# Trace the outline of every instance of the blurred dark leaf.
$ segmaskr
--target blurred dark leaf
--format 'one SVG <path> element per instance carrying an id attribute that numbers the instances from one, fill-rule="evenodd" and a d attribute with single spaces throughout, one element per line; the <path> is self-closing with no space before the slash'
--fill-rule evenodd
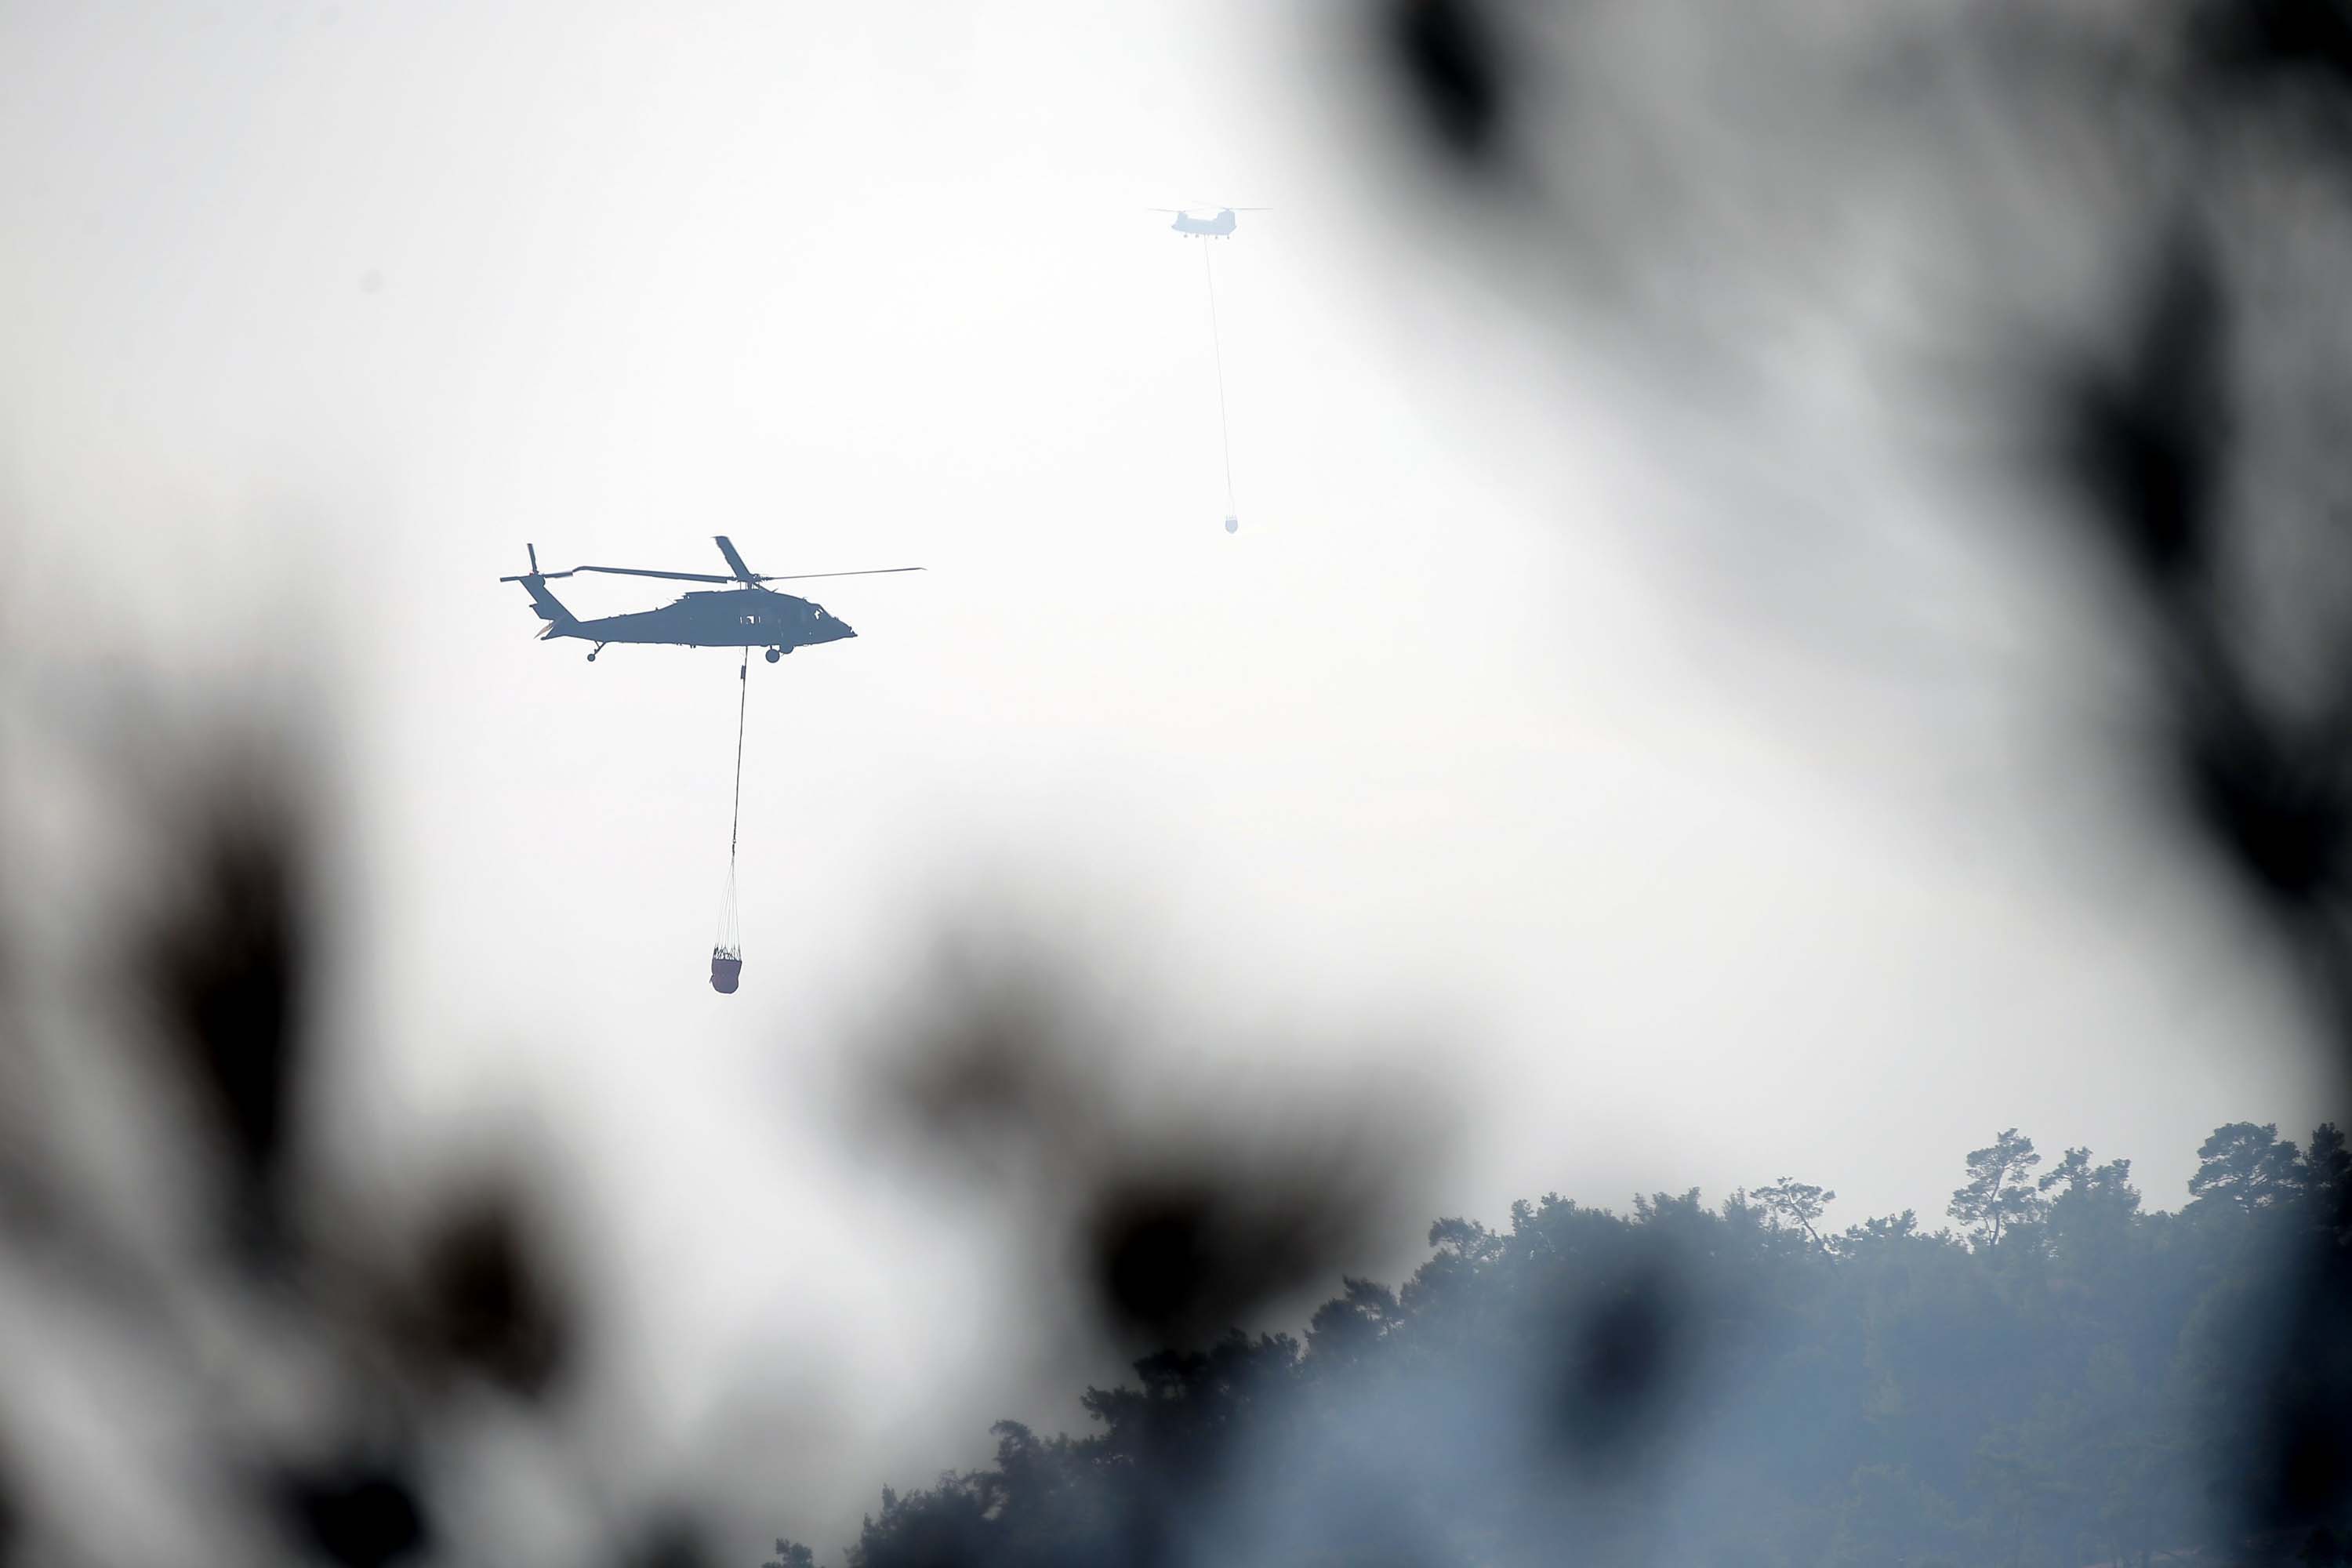
<path id="1" fill-rule="evenodd" d="M 2220 1500 L 2243 1533 L 2252 1535 L 2352 1521 L 2352 1420 L 2344 1403 L 2352 1394 L 2352 1334 L 2346 1331 L 2345 1303 L 2352 1292 L 2352 1249 L 2338 1244 L 2308 1258 L 2287 1259 L 2265 1289 L 2245 1292 L 2231 1315 L 2221 1365 L 2238 1388 L 2234 1403 L 2212 1405 Z"/>
<path id="2" fill-rule="evenodd" d="M 1239 1209 L 1240 1194 L 1202 1183 L 1175 1182 L 1123 1186 L 1103 1194 L 1091 1218 L 1089 1233 L 1098 1299 L 1114 1321 L 1157 1340 L 1187 1342 L 1226 1322 L 1266 1293 L 1276 1281 L 1268 1270 L 1280 1263 L 1267 1249 L 1279 1245 L 1272 1232 L 1255 1234 Z"/>
<path id="3" fill-rule="evenodd" d="M 1363 1245 L 1370 1196 L 1334 1170 L 1289 1169 L 1245 1159 L 1227 1167 L 1108 1175 L 1084 1224 L 1097 1300 L 1113 1325 L 1156 1343 L 1193 1344 L 1244 1320 L 1270 1299 L 1332 1275 L 1350 1250 Z"/>
<path id="4" fill-rule="evenodd" d="M 2203 58 L 2224 69 L 2251 74 L 2301 70 L 2325 80 L 2339 92 L 2352 88 L 2352 6 L 2340 0 L 2205 0 L 2195 11 L 2189 33 Z"/>
<path id="5" fill-rule="evenodd" d="M 2211 566 L 2217 524 L 2217 490 L 2228 447 L 2225 320 L 2210 258 L 2197 237 L 2183 229 L 2168 241 L 2124 355 L 2115 364 L 2077 378 L 2060 418 L 2069 458 L 2094 518 L 2152 589 L 2169 595 L 2196 584 Z"/>
<path id="6" fill-rule="evenodd" d="M 685 1512 L 665 1512 L 641 1527 L 635 1538 L 618 1559 L 619 1568 L 709 1568 L 718 1562 L 700 1527 Z"/>
<path id="7" fill-rule="evenodd" d="M 554 1249 L 542 1226 L 534 1226 L 519 1197 L 508 1187 L 486 1184 L 454 1199 L 427 1218 L 415 1305 L 399 1326 L 413 1353 L 425 1360 L 455 1363 L 527 1397 L 541 1397 L 568 1369 L 576 1348 L 577 1316 L 570 1289 L 552 1265 Z"/>
<path id="8" fill-rule="evenodd" d="M 1690 1371 L 1691 1350 L 1684 1327 L 1692 1307 L 1691 1291 L 1654 1261 L 1631 1269 L 1627 1278 L 1598 1300 L 1585 1302 L 1561 1324 L 1555 1342 L 1559 1359 L 1551 1413 L 1556 1436 L 1587 1463 L 1622 1461 L 1643 1453 L 1635 1442 L 1664 1417 Z"/>
<path id="9" fill-rule="evenodd" d="M 231 1159 L 236 1204 L 229 1228 L 239 1241 L 269 1248 L 283 1241 L 281 1203 L 290 1107 L 304 1054 L 300 1030 L 317 951 L 307 889 L 311 868 L 299 816 L 273 780 L 253 778 L 245 788 L 218 784 L 181 831 L 185 882 L 131 952 L 125 981 L 146 990 L 162 1048 L 196 1094 L 214 1141 Z"/>
<path id="10" fill-rule="evenodd" d="M 2189 799 L 2199 824 L 2265 901 L 2283 913 L 2298 917 L 2345 888 L 2347 844 L 2352 844 L 2352 778 L 2337 753 L 2343 743 L 2329 736 L 2302 745 L 2280 725 L 2261 727 L 2227 710 L 2218 713 L 2189 715 L 2189 733 L 2183 737 Z"/>
<path id="11" fill-rule="evenodd" d="M 1218 1267 L 1210 1233 L 1217 1223 L 1215 1197 L 1199 1191 L 1165 1191 L 1118 1194 L 1107 1198 L 1097 1216 L 1094 1242 L 1101 1295 L 1115 1314 L 1154 1333 L 1165 1333 L 1169 1324 L 1193 1318 Z"/>
<path id="12" fill-rule="evenodd" d="M 1096 1005 L 1078 962 L 1018 961 L 969 947 L 928 996 L 929 1024 L 906 1030 L 910 1044 L 875 1058 L 887 1110 L 914 1129 L 925 1152 L 945 1149 L 972 1168 L 1034 1195 L 1020 1215 L 1055 1257 L 1074 1240 L 1090 1305 L 1119 1337 L 1191 1345 L 1237 1323 L 1273 1297 L 1333 1275 L 1370 1245 L 1402 1169 L 1409 1168 L 1432 1137 L 1427 1104 L 1412 1119 L 1391 1113 L 1356 1087 L 1300 1085 L 1297 1102 L 1286 1106 L 1237 1080 L 1193 1103 L 1154 1095 L 1141 1110 L 1118 1092 L 1102 1042 L 1118 1042 L 1133 1021 Z"/>
<path id="13" fill-rule="evenodd" d="M 1491 162 L 1497 152 L 1507 108 L 1504 60 L 1483 0 L 1384 0 L 1384 29 L 1390 54 L 1425 117 L 1426 125 L 1443 148 L 1467 165 Z"/>
<path id="14" fill-rule="evenodd" d="M 877 1064 L 887 1107 L 914 1124 L 926 1147 L 945 1147 L 965 1159 L 990 1165 L 1013 1155 L 1056 1162 L 1083 1157 L 1081 1145 L 1097 1135 L 1106 1111 L 1096 1074 L 1080 1064 L 1070 1036 L 1079 1029 L 1068 988 L 1053 974 L 1021 965 L 967 955 L 935 977 L 932 1016 L 902 1030 L 907 1045 Z"/>
<path id="15" fill-rule="evenodd" d="M 324 1561 L 349 1568 L 381 1568 L 420 1556 L 428 1545 L 428 1531 L 413 1487 L 401 1468 L 375 1463 L 355 1463 L 340 1468 L 292 1472 L 283 1479 L 279 1490 L 285 1508 L 305 1539 Z"/>

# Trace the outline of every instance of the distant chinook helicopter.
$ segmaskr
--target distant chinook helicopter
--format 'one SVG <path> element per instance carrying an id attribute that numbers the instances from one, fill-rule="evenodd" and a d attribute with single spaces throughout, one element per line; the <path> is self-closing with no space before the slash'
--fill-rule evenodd
<path id="1" fill-rule="evenodd" d="M 1202 250 L 1208 297 L 1218 395 L 1219 430 L 1224 469 L 1226 498 L 1224 530 L 1230 534 L 1238 532 L 1239 523 L 1233 480 L 1230 431 L 1228 426 L 1221 336 L 1216 319 L 1216 295 L 1211 248 Z M 1193 216 L 1193 209 L 1149 208 L 1145 210 L 1174 215 L 1170 228 L 1185 237 L 1229 237 L 1237 230 L 1237 212 L 1271 210 L 1264 207 L 1224 207 L 1217 209 L 1213 217 Z"/>
<path id="2" fill-rule="evenodd" d="M 1224 207 L 1217 210 L 1212 217 L 1192 216 L 1192 209 L 1149 208 L 1145 210 L 1173 214 L 1172 230 L 1187 237 L 1219 237 L 1233 236 L 1237 226 L 1236 214 L 1241 211 L 1259 211 L 1271 210 L 1264 207 Z"/>
<path id="3" fill-rule="evenodd" d="M 611 643 L 744 648 L 765 647 L 767 662 L 775 663 L 793 648 L 854 637 L 854 629 L 814 602 L 758 586 L 766 582 L 921 571 L 920 567 L 795 574 L 754 574 L 725 535 L 714 539 L 733 572 L 728 575 L 588 565 L 546 574 L 538 568 L 534 545 L 526 544 L 532 570 L 499 581 L 522 583 L 539 616 L 547 623 L 541 638 L 576 638 L 593 642 L 589 662 Z M 545 587 L 548 581 L 585 572 L 739 585 L 734 590 L 689 592 L 667 605 L 650 610 L 585 620 L 577 617 Z"/>

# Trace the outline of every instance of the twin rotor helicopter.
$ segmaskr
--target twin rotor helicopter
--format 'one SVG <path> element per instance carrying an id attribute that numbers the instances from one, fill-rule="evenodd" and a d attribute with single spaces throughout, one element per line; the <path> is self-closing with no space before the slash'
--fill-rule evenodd
<path id="1" fill-rule="evenodd" d="M 1228 237 L 1235 233 L 1238 212 L 1255 212 L 1271 210 L 1265 207 L 1219 207 L 1207 216 L 1194 216 L 1208 209 L 1148 208 L 1144 210 L 1172 215 L 1171 230 L 1188 237 Z"/>
<path id="2" fill-rule="evenodd" d="M 856 637 L 855 629 L 812 601 L 761 586 L 769 582 L 916 572 L 922 567 L 786 574 L 754 574 L 726 535 L 714 538 L 731 572 L 728 574 L 584 565 L 556 572 L 541 572 L 533 545 L 527 545 L 531 571 L 499 580 L 522 584 L 544 626 L 540 638 L 576 638 L 594 644 L 586 658 L 592 663 L 605 647 L 613 643 L 739 648 L 764 647 L 767 662 L 776 663 L 791 649 Z M 578 617 L 545 586 L 549 582 L 583 572 L 735 585 L 731 589 L 692 591 L 656 609 L 588 619 Z"/>

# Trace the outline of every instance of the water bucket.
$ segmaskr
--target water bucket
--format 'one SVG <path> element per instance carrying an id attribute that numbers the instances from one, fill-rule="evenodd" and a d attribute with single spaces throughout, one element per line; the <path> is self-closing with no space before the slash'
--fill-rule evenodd
<path id="1" fill-rule="evenodd" d="M 711 963 L 710 983 L 714 990 L 721 994 L 733 994 L 738 988 L 742 963 L 741 956 L 729 953 L 723 950 L 716 950 L 712 957 Z"/>

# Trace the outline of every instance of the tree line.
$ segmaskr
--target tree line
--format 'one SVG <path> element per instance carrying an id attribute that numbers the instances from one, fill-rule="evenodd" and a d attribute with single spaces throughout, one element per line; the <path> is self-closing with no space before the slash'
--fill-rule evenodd
<path id="1" fill-rule="evenodd" d="M 1138 1360 L 1134 1383 L 1083 1394 L 1090 1431 L 1050 1436 L 1000 1422 L 993 1463 L 882 1499 L 843 1559 L 848 1568 L 1077 1568 L 1077 1564 L 1694 1564 L 1863 1568 L 2076 1568 L 2094 1563 L 2352 1561 L 2352 1154 L 2332 1123 L 2303 1143 L 2242 1121 L 2211 1133 L 2177 1213 L 2147 1208 L 2128 1162 L 2071 1147 L 2051 1161 L 2014 1128 L 1969 1154 L 1944 1226 L 1927 1231 L 1912 1211 L 1827 1229 L 1834 1192 L 1785 1176 L 1706 1206 L 1698 1191 L 1637 1196 L 1624 1214 L 1549 1194 L 1513 1205 L 1505 1228 L 1449 1217 L 1430 1228 L 1431 1256 L 1400 1289 L 1350 1278 L 1297 1336 L 1238 1332 Z M 813 1568 L 812 1549 L 783 1540 L 770 1568 Z"/>

